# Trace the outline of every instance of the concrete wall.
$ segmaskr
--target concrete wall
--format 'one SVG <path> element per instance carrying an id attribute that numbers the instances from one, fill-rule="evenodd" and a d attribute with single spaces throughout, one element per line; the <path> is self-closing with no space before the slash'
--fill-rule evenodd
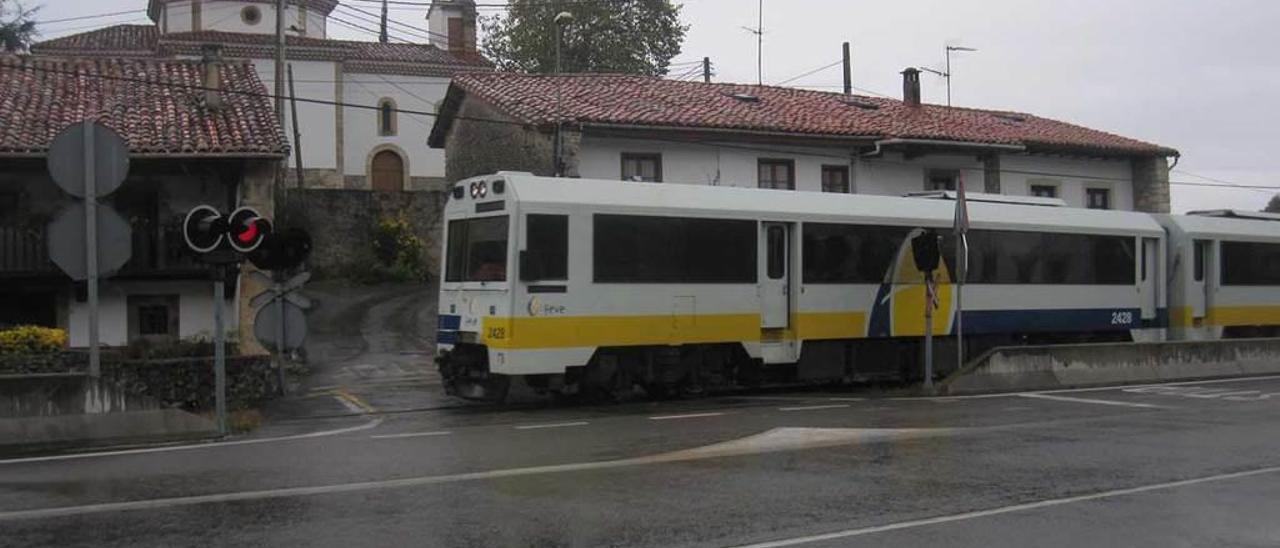
<path id="1" fill-rule="evenodd" d="M 305 168 L 333 171 L 338 167 L 335 140 L 338 133 L 336 107 L 326 104 L 299 102 L 297 106 L 301 134 L 303 164 Z M 297 96 L 327 101 L 335 101 L 335 81 L 336 62 L 288 61 L 293 68 Z M 255 59 L 254 64 L 256 72 L 268 90 L 273 90 L 275 81 L 274 64 L 271 60 Z M 295 164 L 293 156 L 298 151 L 293 145 L 292 113 L 286 101 L 284 130 L 292 149 L 287 163 L 291 170 Z"/>
<path id="2" fill-rule="evenodd" d="M 431 276 L 435 278 L 439 273 L 442 227 L 441 214 L 448 195 L 443 191 L 395 192 L 369 192 L 357 190 L 325 189 L 290 189 L 288 199 L 289 207 L 296 213 L 300 226 L 310 232 L 314 244 L 309 266 L 320 276 L 340 275 L 351 265 L 372 259 L 369 234 L 379 219 L 403 216 L 410 224 L 414 233 L 423 243 L 423 252 Z"/>
<path id="3" fill-rule="evenodd" d="M 1056 389 L 1074 387 L 1280 373 L 1280 339 L 1241 339 L 1237 340 L 1147 343 L 1088 344 L 995 348 L 940 384 L 941 392 L 948 394 Z"/>

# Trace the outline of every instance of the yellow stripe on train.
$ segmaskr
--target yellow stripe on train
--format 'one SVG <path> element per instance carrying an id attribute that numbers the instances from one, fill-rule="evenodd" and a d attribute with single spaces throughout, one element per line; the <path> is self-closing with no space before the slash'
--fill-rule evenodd
<path id="1" fill-rule="evenodd" d="M 480 338 L 482 342 L 495 349 L 537 349 L 612 346 L 665 345 L 725 342 L 758 342 L 762 337 L 760 314 L 661 315 L 612 316 L 518 317 L 489 317 L 482 320 Z M 782 331 L 781 339 L 836 339 L 865 337 L 866 331 L 866 313 L 859 311 L 807 313 L 793 315 L 793 328 Z"/>

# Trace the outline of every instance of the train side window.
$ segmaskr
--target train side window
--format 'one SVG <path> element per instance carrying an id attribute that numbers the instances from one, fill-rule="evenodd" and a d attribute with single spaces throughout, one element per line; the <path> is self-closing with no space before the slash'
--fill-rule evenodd
<path id="1" fill-rule="evenodd" d="M 527 218 L 527 248 L 520 266 L 522 280 L 567 280 L 568 264 L 568 215 L 530 214 Z"/>
<path id="2" fill-rule="evenodd" d="M 782 279 L 786 273 L 786 260 L 785 231 L 783 227 L 775 225 L 768 228 L 767 237 L 767 256 L 768 260 L 767 265 L 767 274 L 770 279 Z"/>
<path id="3" fill-rule="evenodd" d="M 593 219 L 594 240 L 592 263 L 596 283 L 757 283 L 758 226 L 755 221 L 626 215 L 596 214 Z"/>
<path id="4" fill-rule="evenodd" d="M 1194 270 L 1194 281 L 1200 282 L 1204 281 L 1205 277 L 1206 246 L 1208 242 L 1203 240 L 1194 240 L 1194 256 L 1193 260 Z"/>
<path id="5" fill-rule="evenodd" d="M 1280 286 L 1280 244 L 1256 242 L 1222 241 L 1220 245 L 1221 284 L 1225 285 L 1238 286 Z"/>

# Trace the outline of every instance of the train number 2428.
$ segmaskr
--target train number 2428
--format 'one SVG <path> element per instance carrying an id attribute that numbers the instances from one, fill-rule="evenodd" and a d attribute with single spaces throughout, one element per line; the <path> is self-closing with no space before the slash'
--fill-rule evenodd
<path id="1" fill-rule="evenodd" d="M 1116 312 L 1112 312 L 1111 317 L 1111 325 L 1131 325 L 1133 322 L 1133 313 L 1129 311 L 1118 311 Z"/>

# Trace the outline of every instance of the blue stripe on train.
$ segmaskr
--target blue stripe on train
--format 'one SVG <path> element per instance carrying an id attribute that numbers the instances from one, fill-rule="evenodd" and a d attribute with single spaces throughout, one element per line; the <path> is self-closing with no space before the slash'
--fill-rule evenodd
<path id="1" fill-rule="evenodd" d="M 438 317 L 438 329 L 443 330 L 459 330 L 461 323 L 461 315 L 439 314 Z"/>
<path id="2" fill-rule="evenodd" d="M 437 331 L 436 340 L 436 344 L 456 344 L 458 339 L 458 331 L 450 330 L 441 330 Z"/>
<path id="3" fill-rule="evenodd" d="M 1155 321 L 1141 319 L 1141 310 L 1137 308 L 1107 308 L 1103 309 L 1050 309 L 981 311 L 965 310 L 963 320 L 965 334 L 1051 332 L 1096 331 L 1119 330 L 1167 325 L 1167 310 L 1159 309 Z"/>

